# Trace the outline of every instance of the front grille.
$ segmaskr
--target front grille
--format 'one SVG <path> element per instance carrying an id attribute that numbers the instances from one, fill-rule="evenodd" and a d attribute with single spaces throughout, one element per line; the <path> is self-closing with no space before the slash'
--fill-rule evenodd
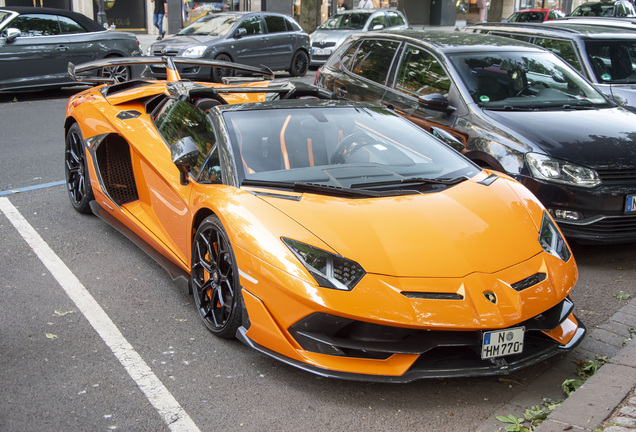
<path id="1" fill-rule="evenodd" d="M 334 42 L 327 42 L 323 43 L 317 42 L 313 42 L 311 47 L 322 48 L 334 47 L 337 44 Z"/>
<path id="2" fill-rule="evenodd" d="M 600 239 L 605 238 L 614 237 L 618 240 L 622 239 L 626 240 L 630 238 L 636 237 L 636 215 L 632 216 L 628 216 L 608 217 L 588 225 L 560 224 L 560 226 L 566 236 L 570 235 L 574 236 L 597 237 Z"/>
<path id="3" fill-rule="evenodd" d="M 97 161 L 104 187 L 112 200 L 119 205 L 122 205 L 139 199 L 132 168 L 130 149 L 128 143 L 121 136 L 111 134 L 106 139 L 97 149 Z"/>
<path id="4" fill-rule="evenodd" d="M 454 293 L 425 292 L 401 292 L 401 294 L 409 298 L 418 299 L 446 300 L 463 300 L 464 297 L 460 294 Z"/>
<path id="5" fill-rule="evenodd" d="M 602 181 L 607 182 L 634 181 L 636 181 L 636 169 L 626 169 L 620 170 L 597 170 L 597 172 Z"/>
<path id="6" fill-rule="evenodd" d="M 160 49 L 158 49 L 153 52 L 154 57 L 155 56 L 160 56 L 158 57 L 164 56 L 168 56 L 172 57 L 177 56 L 177 55 L 179 52 L 179 50 L 168 50 L 164 52 Z"/>

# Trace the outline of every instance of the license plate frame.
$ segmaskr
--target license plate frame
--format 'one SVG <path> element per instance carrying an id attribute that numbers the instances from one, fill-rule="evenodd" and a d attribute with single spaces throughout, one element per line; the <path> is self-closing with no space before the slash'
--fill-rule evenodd
<path id="1" fill-rule="evenodd" d="M 625 207 L 625 211 L 623 211 L 627 214 L 631 214 L 636 213 L 636 195 L 627 195 L 626 198 Z"/>
<path id="2" fill-rule="evenodd" d="M 312 49 L 312 55 L 331 55 L 333 51 L 331 50 L 333 49 L 323 49 L 316 48 Z"/>
<path id="3" fill-rule="evenodd" d="M 488 331 L 483 333 L 482 337 L 481 358 L 484 359 L 490 359 L 510 355 L 522 353 L 523 349 L 525 332 L 525 327 L 518 327 L 500 330 Z"/>

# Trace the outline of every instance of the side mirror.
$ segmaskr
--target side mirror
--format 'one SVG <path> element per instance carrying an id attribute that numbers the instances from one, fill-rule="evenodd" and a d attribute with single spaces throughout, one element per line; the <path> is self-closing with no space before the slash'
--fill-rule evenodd
<path id="1" fill-rule="evenodd" d="M 246 35 L 247 34 L 247 30 L 244 28 L 239 28 L 235 33 L 235 38 L 238 39 Z"/>
<path id="2" fill-rule="evenodd" d="M 171 154 L 172 160 L 180 172 L 180 179 L 181 185 L 188 185 L 187 175 L 190 171 L 192 167 L 196 165 L 200 151 L 192 137 L 184 137 L 171 145 Z"/>
<path id="3" fill-rule="evenodd" d="M 421 106 L 426 109 L 443 112 L 450 113 L 454 112 L 457 109 L 449 105 L 449 101 L 443 95 L 435 93 L 436 94 L 430 94 L 419 97 L 418 101 Z"/>
<path id="4" fill-rule="evenodd" d="M 436 127 L 431 127 L 431 134 L 442 141 L 449 146 L 460 153 L 465 148 L 463 144 L 457 138 L 447 131 L 443 129 Z"/>
<path id="5" fill-rule="evenodd" d="M 8 28 L 7 31 L 7 35 L 5 39 L 8 42 L 13 42 L 17 37 L 21 35 L 21 31 L 19 29 L 13 28 Z"/>
<path id="6" fill-rule="evenodd" d="M 384 25 L 380 24 L 375 24 L 377 25 L 374 25 L 372 30 L 380 30 L 384 29 Z"/>

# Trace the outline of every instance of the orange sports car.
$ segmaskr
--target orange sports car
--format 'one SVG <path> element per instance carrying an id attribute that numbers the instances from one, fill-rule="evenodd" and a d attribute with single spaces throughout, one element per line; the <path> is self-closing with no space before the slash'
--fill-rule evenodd
<path id="1" fill-rule="evenodd" d="M 96 214 L 128 236 L 192 291 L 202 323 L 217 337 L 236 338 L 256 350 L 294 366 L 327 377 L 380 382 L 407 382 L 421 378 L 505 374 L 575 347 L 582 339 L 586 329 L 575 317 L 569 295 L 579 277 L 575 261 L 559 229 L 538 200 L 520 184 L 506 175 L 481 169 L 443 142 L 386 108 L 373 104 L 334 100 L 329 92 L 301 83 L 234 78 L 225 84 L 197 83 L 180 79 L 174 62 L 187 62 L 193 67 L 227 67 L 243 73 L 271 74 L 267 70 L 214 61 L 150 57 L 108 60 L 68 68 L 71 75 L 108 66 L 143 62 L 166 65 L 168 81 L 136 81 L 101 85 L 73 96 L 68 103 L 64 127 L 66 136 L 65 170 L 70 200 L 76 211 Z"/>

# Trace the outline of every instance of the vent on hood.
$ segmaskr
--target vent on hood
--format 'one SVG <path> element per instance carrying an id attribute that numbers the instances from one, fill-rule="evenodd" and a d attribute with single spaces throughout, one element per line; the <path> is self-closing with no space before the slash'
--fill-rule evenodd
<path id="1" fill-rule="evenodd" d="M 409 298 L 420 299 L 448 300 L 463 300 L 464 297 L 460 294 L 454 293 L 448 293 L 426 292 L 401 292 L 401 294 Z"/>
<path id="2" fill-rule="evenodd" d="M 517 291 L 521 291 L 525 289 L 535 285 L 545 280 L 547 276 L 546 273 L 537 273 L 525 279 L 515 283 L 510 286 Z"/>

